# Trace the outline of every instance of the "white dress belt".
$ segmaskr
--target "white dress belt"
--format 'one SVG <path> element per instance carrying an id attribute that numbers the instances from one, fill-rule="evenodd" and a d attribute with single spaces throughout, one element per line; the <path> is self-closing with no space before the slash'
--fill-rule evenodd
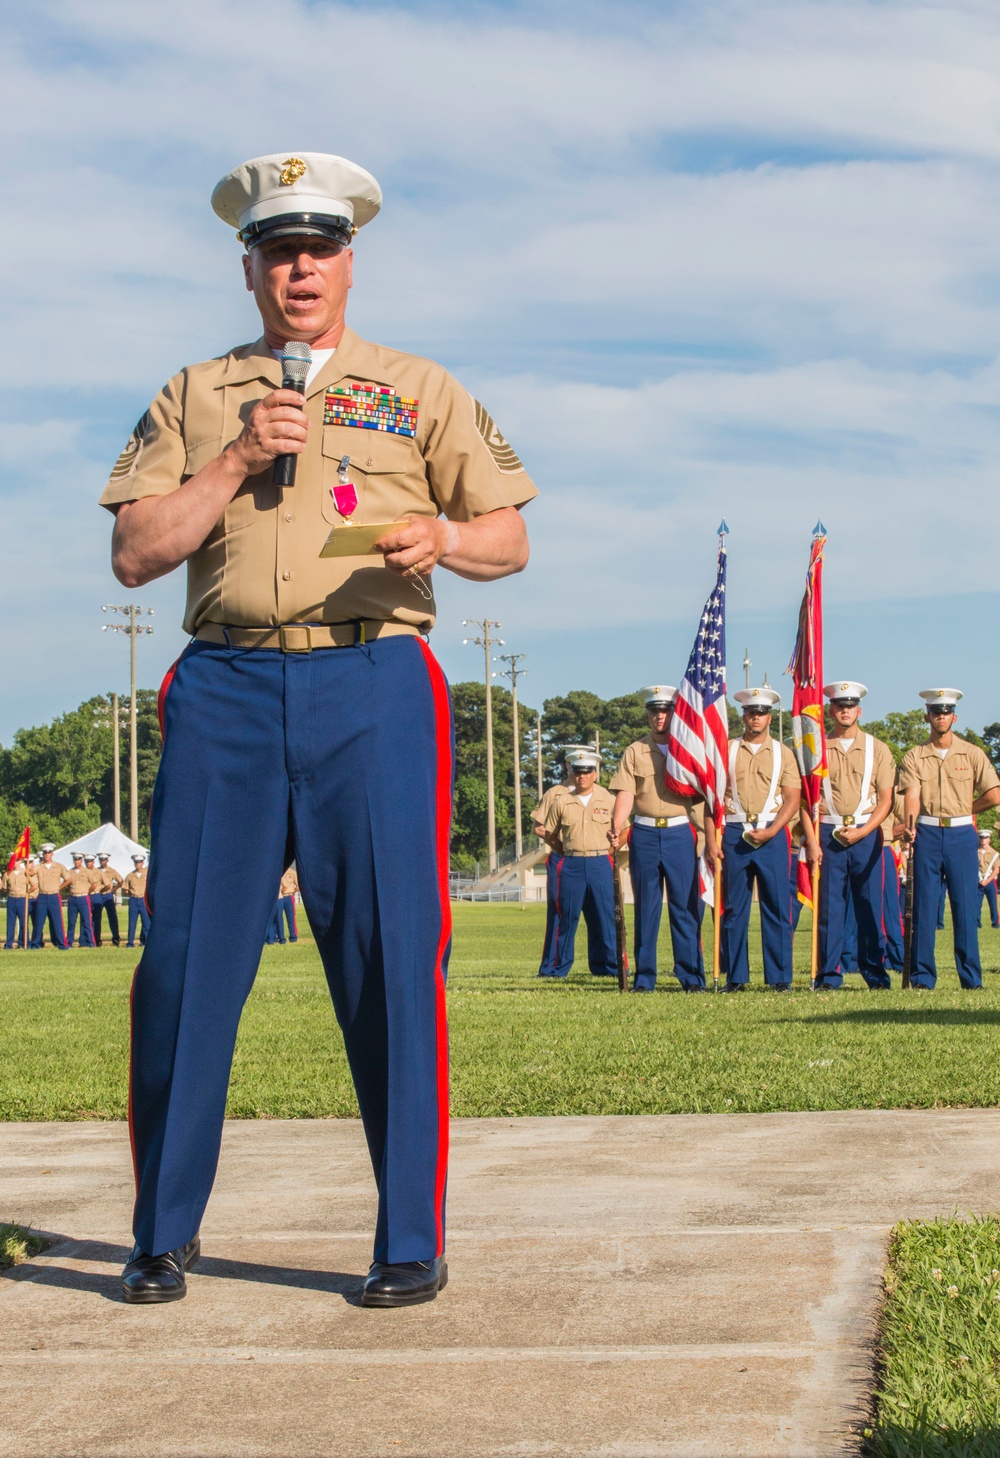
<path id="1" fill-rule="evenodd" d="M 830 824 L 841 827 L 863 826 L 871 818 L 869 814 L 850 816 L 842 816 L 835 814 L 825 814 L 820 816 L 820 824 Z"/>
<path id="2" fill-rule="evenodd" d="M 971 825 L 975 822 L 972 815 L 952 817 L 918 815 L 917 820 L 918 824 L 950 828 Z"/>
<path id="3" fill-rule="evenodd" d="M 685 814 L 666 817 L 654 817 L 635 815 L 632 822 L 636 825 L 651 828 L 673 828 L 678 826 L 690 824 L 689 817 Z"/>
<path id="4" fill-rule="evenodd" d="M 736 824 L 743 825 L 750 830 L 767 828 L 773 820 L 777 818 L 776 814 L 768 815 L 763 814 L 757 815 L 733 815 L 727 814 L 725 818 L 727 824 Z"/>

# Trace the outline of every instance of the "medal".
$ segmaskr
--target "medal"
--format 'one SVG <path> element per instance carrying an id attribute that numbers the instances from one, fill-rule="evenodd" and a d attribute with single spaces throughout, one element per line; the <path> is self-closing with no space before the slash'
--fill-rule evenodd
<path id="1" fill-rule="evenodd" d="M 341 458 L 338 470 L 338 484 L 330 488 L 332 497 L 337 511 L 348 522 L 358 506 L 358 495 L 356 485 L 347 477 L 350 464 L 350 457 L 346 455 Z"/>

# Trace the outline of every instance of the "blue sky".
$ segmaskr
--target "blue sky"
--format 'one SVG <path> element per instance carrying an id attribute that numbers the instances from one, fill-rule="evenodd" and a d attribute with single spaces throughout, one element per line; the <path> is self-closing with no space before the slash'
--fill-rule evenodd
<path id="1" fill-rule="evenodd" d="M 259 332 L 239 275 L 239 248 L 207 201 L 217 177 L 248 156 L 283 149 L 340 151 L 371 169 L 384 187 L 384 212 L 358 238 L 351 322 L 364 335 L 442 360 L 487 404 L 543 491 L 527 512 L 534 553 L 526 575 L 486 588 L 438 574 L 437 652 L 453 680 L 479 674 L 481 655 L 461 645 L 463 617 L 499 617 L 508 647 L 526 653 L 528 703 L 581 686 L 608 696 L 681 675 L 714 568 L 715 526 L 728 518 L 730 687 L 741 686 L 743 650 L 781 688 L 814 521 L 828 526 L 826 669 L 870 684 L 872 713 L 914 705 L 918 688 L 943 681 L 966 689 L 965 720 L 977 728 L 1000 717 L 995 648 L 995 504 L 1000 448 L 1000 12 L 993 3 L 767 3 L 715 0 L 665 6 L 265 3 L 260 0 L 44 3 L 4 15 L 2 307 L 8 342 L 0 407 L 2 673 L 0 739 L 126 681 L 126 643 L 100 631 L 102 602 L 126 600 L 107 567 L 110 520 L 94 503 L 133 422 L 172 372 Z M 156 634 L 140 643 L 141 682 L 152 687 L 182 646 L 180 574 L 135 595 L 156 610 Z"/>

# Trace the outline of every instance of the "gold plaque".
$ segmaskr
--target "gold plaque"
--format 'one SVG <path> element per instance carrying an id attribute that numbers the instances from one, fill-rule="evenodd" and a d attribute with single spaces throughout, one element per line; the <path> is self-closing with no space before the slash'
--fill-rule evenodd
<path id="1" fill-rule="evenodd" d="M 382 556 L 375 552 L 375 543 L 394 529 L 399 529 L 410 524 L 404 521 L 361 524 L 345 523 L 335 526 L 329 535 L 320 553 L 321 558 L 370 555 Z"/>
<path id="2" fill-rule="evenodd" d="M 289 157 L 283 163 L 279 178 L 281 186 L 290 186 L 300 179 L 306 172 L 306 164 L 298 157 Z"/>

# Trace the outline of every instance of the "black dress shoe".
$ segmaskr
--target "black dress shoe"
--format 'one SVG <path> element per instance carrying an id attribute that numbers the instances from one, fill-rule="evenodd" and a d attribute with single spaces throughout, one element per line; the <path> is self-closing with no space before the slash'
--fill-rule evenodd
<path id="1" fill-rule="evenodd" d="M 723 993 L 740 993 L 745 992 L 746 984 L 740 983 L 726 983 L 723 988 Z"/>
<path id="2" fill-rule="evenodd" d="M 156 1256 L 147 1255 L 135 1246 L 122 1274 L 122 1289 L 124 1301 L 130 1304 L 154 1304 L 180 1300 L 186 1295 L 186 1273 L 191 1270 L 201 1256 L 200 1237 L 196 1236 L 182 1248 Z"/>
<path id="3" fill-rule="evenodd" d="M 362 1305 L 374 1307 L 395 1307 L 431 1301 L 447 1283 L 448 1272 L 444 1257 L 433 1260 L 393 1264 L 376 1262 L 372 1264 L 363 1288 Z"/>

